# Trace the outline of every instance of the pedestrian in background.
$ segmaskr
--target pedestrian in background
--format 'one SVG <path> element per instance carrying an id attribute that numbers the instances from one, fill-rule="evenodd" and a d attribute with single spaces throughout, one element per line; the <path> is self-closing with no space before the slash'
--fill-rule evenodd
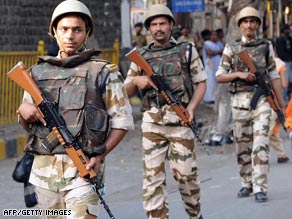
<path id="1" fill-rule="evenodd" d="M 178 116 L 166 102 L 162 94 L 157 91 L 156 87 L 147 75 L 135 63 L 131 63 L 125 83 L 127 93 L 131 96 L 137 93 L 138 88 L 142 90 L 142 105 L 141 110 L 143 113 L 142 126 L 143 140 L 142 138 L 143 150 L 144 173 L 143 188 L 143 206 L 149 219 L 169 219 L 168 198 L 166 187 L 166 175 L 165 162 L 168 161 L 174 178 L 178 183 L 179 189 L 184 205 L 186 211 L 190 219 L 202 219 L 200 199 L 200 187 L 199 185 L 193 132 L 190 128 L 182 125 Z M 161 76 L 172 94 L 185 105 L 190 118 L 190 123 L 194 119 L 193 114 L 205 93 L 206 86 L 205 82 L 207 77 L 203 69 L 202 63 L 194 46 L 188 42 L 182 43 L 178 43 L 171 35 L 172 29 L 175 23 L 174 17 L 171 11 L 165 5 L 157 4 L 148 8 L 145 17 L 144 25 L 150 32 L 154 40 L 149 46 L 140 50 L 140 52 L 156 73 Z M 194 94 L 193 87 L 196 87 Z"/>
<path id="2" fill-rule="evenodd" d="M 205 29 L 203 30 L 202 30 L 200 34 L 201 36 L 200 40 L 196 43 L 196 47 L 200 56 L 201 59 L 203 59 L 203 54 L 202 56 L 203 48 L 205 41 L 210 40 L 211 32 L 209 29 Z"/>
<path id="3" fill-rule="evenodd" d="M 269 139 L 270 143 L 270 144 L 275 151 L 277 155 L 277 162 L 280 163 L 284 163 L 289 161 L 289 159 L 285 151 L 283 146 L 281 137 L 280 136 L 281 126 L 279 121 L 277 121 L 277 114 L 273 111 L 271 112 L 274 114 L 272 114 L 275 121 L 276 122 L 272 121 L 272 124 L 274 124 L 272 127 L 272 131 Z M 285 75 L 285 70 L 286 72 L 285 66 L 285 62 L 283 62 L 280 58 L 276 57 L 275 56 L 276 70 L 279 73 L 281 82 L 281 87 L 283 88 L 287 88 L 288 84 Z"/>
<path id="4" fill-rule="evenodd" d="M 219 42 L 220 41 L 224 46 L 225 44 L 225 36 L 224 32 L 222 28 L 220 28 L 216 29 L 216 30 Z"/>
<path id="5" fill-rule="evenodd" d="M 272 108 L 263 95 L 256 104 L 255 109 L 250 109 L 251 100 L 254 94 L 255 87 L 259 86 L 256 80 L 257 76 L 248 69 L 246 64 L 238 57 L 237 53 L 243 50 L 247 50 L 249 55 L 256 67 L 265 69 L 270 78 L 283 111 L 285 106 L 282 96 L 279 75 L 276 71 L 275 66 L 275 57 L 273 47 L 270 41 L 258 38 L 256 33 L 262 22 L 259 12 L 252 7 L 245 7 L 239 13 L 237 19 L 237 23 L 241 30 L 242 35 L 241 40 L 231 43 L 227 43 L 224 49 L 221 61 L 216 75 L 219 83 L 231 83 L 230 89 L 231 93 L 231 98 L 232 113 L 234 125 L 233 129 L 237 152 L 237 159 L 242 187 L 238 193 L 238 198 L 247 197 L 253 192 L 255 195 L 255 202 L 263 202 L 267 201 L 269 160 L 269 139 L 271 122 Z"/>
<path id="6" fill-rule="evenodd" d="M 285 76 L 286 74 L 286 79 L 288 83 L 288 89 L 286 88 L 283 89 L 283 96 L 285 101 L 289 101 L 290 97 L 290 93 L 292 92 L 292 39 L 290 35 L 290 27 L 287 23 L 281 27 L 281 34 L 276 40 L 276 49 L 277 55 L 281 60 L 285 62 L 286 67 Z"/>
<path id="7" fill-rule="evenodd" d="M 190 42 L 195 43 L 194 38 L 190 32 L 190 31 L 189 27 L 185 26 L 182 26 L 180 32 L 181 32 L 181 36 L 179 37 L 178 37 L 177 41 L 180 42 Z"/>
<path id="8" fill-rule="evenodd" d="M 142 48 L 142 47 L 147 45 L 147 43 L 146 36 L 142 33 L 143 29 L 143 23 L 139 22 L 134 25 L 135 30 L 135 34 L 132 37 L 132 45 L 133 47 Z"/>
<path id="9" fill-rule="evenodd" d="M 228 88 L 229 84 L 227 83 L 217 83 L 217 85 L 215 95 L 215 113 L 217 113 L 216 123 L 215 130 L 214 130 L 208 143 L 209 143 L 210 146 L 220 146 L 225 144 L 229 144 L 233 143 L 232 120 L 231 110 L 230 105 L 230 101 L 231 97 Z M 224 48 L 225 43 L 224 34 L 223 30 L 220 28 L 216 30 L 218 37 L 218 39 L 222 44 Z"/>
<path id="10" fill-rule="evenodd" d="M 58 41 L 59 51 L 57 57 L 46 56 L 40 58 L 38 64 L 31 68 L 31 75 L 44 95 L 50 100 L 55 102 L 57 109 L 63 118 L 71 134 L 81 142 L 81 149 L 88 158 L 90 163 L 85 167 L 89 170 L 93 169 L 102 178 L 102 167 L 106 155 L 117 146 L 129 129 L 134 129 L 131 106 L 124 89 L 122 75 L 117 71 L 117 66 L 106 61 L 97 59 L 95 50 L 86 50 L 84 45 L 88 36 L 93 33 L 93 23 L 91 14 L 86 5 L 76 0 L 67 0 L 61 2 L 55 9 L 52 16 L 49 29 L 50 35 Z M 29 135 L 26 145 L 25 151 L 35 155 L 29 182 L 36 186 L 39 208 L 54 210 L 61 209 L 70 211 L 70 218 L 80 219 L 91 218 L 99 218 L 98 197 L 89 182 L 81 177 L 71 158 L 66 154 L 65 147 L 50 135 L 49 129 L 45 126 L 45 122 L 29 94 L 25 92 L 23 101 L 18 110 L 20 122 L 27 131 Z M 44 143 L 49 150 L 42 146 Z"/>
<path id="11" fill-rule="evenodd" d="M 217 86 L 216 76 L 215 75 L 219 65 L 223 49 L 223 44 L 218 40 L 218 36 L 216 31 L 211 31 L 211 33 L 210 40 L 205 41 L 204 44 L 202 52 L 203 62 L 208 77 L 207 80 L 207 88 L 206 93 L 204 97 L 204 102 L 208 104 L 214 104 L 215 102 L 215 94 Z"/>

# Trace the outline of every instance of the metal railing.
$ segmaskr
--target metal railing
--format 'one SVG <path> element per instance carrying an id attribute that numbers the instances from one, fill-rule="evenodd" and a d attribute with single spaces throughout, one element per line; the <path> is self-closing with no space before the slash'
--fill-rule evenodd
<path id="1" fill-rule="evenodd" d="M 22 102 L 23 90 L 7 77 L 6 73 L 16 65 L 20 60 L 28 67 L 32 66 L 38 61 L 38 56 L 46 54 L 44 43 L 43 41 L 39 41 L 37 51 L 11 52 L 0 52 L 0 126 L 4 125 L 8 125 L 17 123 L 17 118 L 16 111 L 19 106 Z M 101 49 L 102 53 L 99 57 L 110 61 L 115 64 L 119 65 L 119 42 L 120 41 L 116 40 L 112 48 Z"/>

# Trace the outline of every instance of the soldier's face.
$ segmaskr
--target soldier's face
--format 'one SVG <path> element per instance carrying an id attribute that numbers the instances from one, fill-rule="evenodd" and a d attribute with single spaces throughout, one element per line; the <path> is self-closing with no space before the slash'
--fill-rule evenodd
<path id="1" fill-rule="evenodd" d="M 74 15 L 70 15 L 63 18 L 58 22 L 56 30 L 56 34 L 55 36 L 57 40 L 60 50 L 64 52 L 64 53 L 61 52 L 62 59 L 63 58 L 67 57 L 73 54 L 77 51 L 82 47 L 86 37 L 86 25 L 84 20 L 80 17 Z"/>
<path id="2" fill-rule="evenodd" d="M 170 39 L 172 27 L 173 26 L 172 24 L 167 17 L 161 16 L 163 17 L 157 17 L 152 20 L 149 27 L 149 30 L 155 42 L 159 44 L 163 44 L 167 42 Z"/>
<path id="3" fill-rule="evenodd" d="M 257 18 L 253 17 L 247 17 L 242 20 L 240 24 L 241 31 L 244 36 L 249 39 L 255 38 L 257 29 L 258 29 L 259 25 Z"/>

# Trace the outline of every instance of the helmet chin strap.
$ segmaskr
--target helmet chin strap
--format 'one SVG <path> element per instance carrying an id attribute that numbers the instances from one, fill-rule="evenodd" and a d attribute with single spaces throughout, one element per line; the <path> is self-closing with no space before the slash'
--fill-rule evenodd
<path id="1" fill-rule="evenodd" d="M 90 28 L 86 33 L 86 34 L 85 38 L 83 42 L 80 46 L 73 54 L 71 53 L 69 53 L 64 50 L 61 49 L 64 49 L 60 47 L 60 42 L 58 37 L 56 33 L 55 27 L 53 27 L 54 36 L 56 40 L 59 47 L 59 50 L 60 54 L 63 53 L 65 53 L 70 56 L 71 55 L 72 55 L 76 54 L 82 50 L 84 49 L 82 48 L 86 49 L 86 45 L 85 44 L 89 36 Z"/>

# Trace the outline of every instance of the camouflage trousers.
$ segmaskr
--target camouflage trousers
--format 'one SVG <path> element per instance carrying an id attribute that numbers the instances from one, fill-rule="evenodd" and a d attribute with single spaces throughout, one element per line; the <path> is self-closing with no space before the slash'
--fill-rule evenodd
<path id="1" fill-rule="evenodd" d="M 38 187 L 36 187 L 36 191 L 38 199 L 38 205 L 39 209 L 43 209 L 43 215 L 39 218 L 46 219 L 52 218 L 57 219 L 98 219 L 99 211 L 98 198 L 95 192 L 90 185 L 86 185 L 64 192 L 56 192 Z"/>
<path id="2" fill-rule="evenodd" d="M 272 111 L 268 102 L 264 101 L 260 101 L 256 109 L 254 110 L 242 109 L 234 107 L 232 108 L 232 112 L 234 124 L 234 136 L 236 144 L 237 152 L 237 160 L 239 167 L 239 171 L 242 182 L 243 187 L 253 188 L 254 193 L 261 192 L 267 192 L 267 182 L 269 167 L 269 139 L 271 120 L 271 115 Z"/>
<path id="3" fill-rule="evenodd" d="M 197 172 L 197 167 L 194 144 L 194 136 L 191 130 L 187 127 L 175 126 L 165 126 L 142 122 L 143 140 L 143 156 L 144 168 L 143 191 L 143 206 L 149 219 L 169 219 L 168 208 L 168 200 L 166 188 L 166 180 L 165 161 L 167 160 L 170 166 L 174 179 L 178 182 L 179 190 L 186 211 L 190 219 L 196 219 L 200 217 L 200 190 Z"/>

